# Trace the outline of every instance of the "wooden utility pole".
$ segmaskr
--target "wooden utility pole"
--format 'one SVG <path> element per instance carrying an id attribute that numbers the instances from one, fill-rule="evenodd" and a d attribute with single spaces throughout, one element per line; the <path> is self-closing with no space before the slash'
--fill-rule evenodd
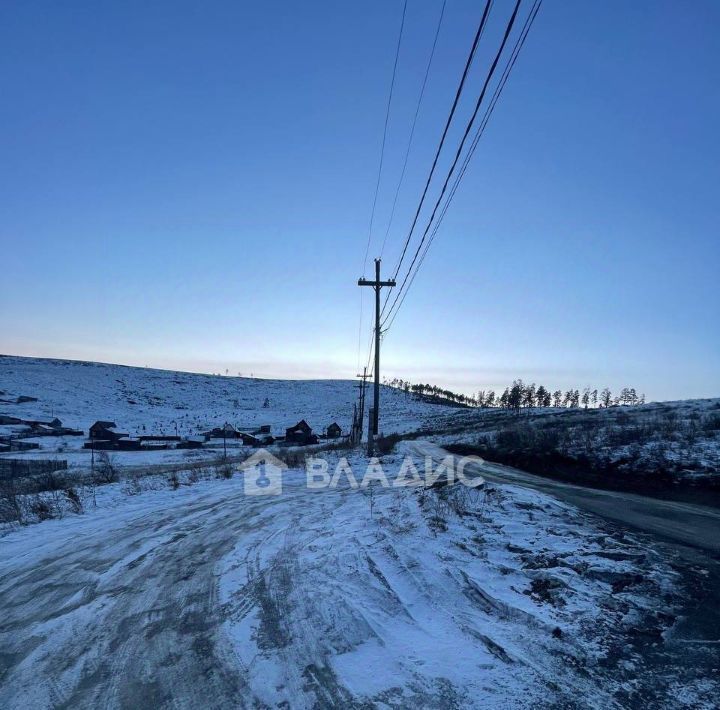
<path id="1" fill-rule="evenodd" d="M 375 354 L 374 377 L 374 403 L 372 423 L 372 431 L 369 431 L 369 438 L 374 435 L 378 435 L 379 411 L 380 384 L 380 292 L 382 287 L 386 287 L 393 288 L 396 284 L 395 280 L 380 281 L 380 269 L 381 259 L 375 259 L 375 281 L 370 281 L 363 278 L 358 280 L 358 286 L 368 286 L 374 288 L 375 292 Z"/>
<path id="2" fill-rule="evenodd" d="M 365 407 L 365 402 L 366 382 L 369 377 L 367 373 L 367 367 L 364 367 L 363 374 L 355 375 L 362 380 L 359 386 L 360 389 L 358 427 L 358 441 L 360 441 L 362 437 L 363 423 Z"/>

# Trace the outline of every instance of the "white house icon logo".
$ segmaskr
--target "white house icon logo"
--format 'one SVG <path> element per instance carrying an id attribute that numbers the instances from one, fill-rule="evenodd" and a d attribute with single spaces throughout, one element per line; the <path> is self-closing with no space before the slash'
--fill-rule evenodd
<path id="1" fill-rule="evenodd" d="M 246 495 L 279 495 L 282 491 L 282 471 L 288 468 L 284 462 L 264 449 L 260 449 L 239 465 L 238 469 L 244 473 L 244 491 Z"/>

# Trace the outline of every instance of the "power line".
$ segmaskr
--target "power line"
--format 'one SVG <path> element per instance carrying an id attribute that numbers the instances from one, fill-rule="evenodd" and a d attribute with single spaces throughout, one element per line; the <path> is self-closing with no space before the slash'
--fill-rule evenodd
<path id="1" fill-rule="evenodd" d="M 363 260 L 362 273 L 364 274 L 370 246 L 375 213 L 382 171 L 389 118 L 399 55 L 405 20 L 407 5 L 407 0 L 405 0 L 398 37 L 389 94 L 387 103 L 378 173 L 372 207 L 365 255 Z M 359 368 L 361 349 L 361 335 L 363 319 L 363 292 L 361 292 L 360 297 L 359 329 L 358 336 L 358 366 Z"/>
<path id="2" fill-rule="evenodd" d="M 389 317 L 398 301 L 410 275 L 413 267 L 416 262 L 436 214 L 437 210 L 441 203 L 458 162 L 468 136 L 472 128 L 489 85 L 513 27 L 522 0 L 517 0 L 512 14 L 507 24 L 502 41 L 487 75 L 473 113 L 468 122 L 452 163 L 445 180 L 440 195 L 435 204 L 431 215 L 404 279 L 385 320 Z"/>
<path id="3" fill-rule="evenodd" d="M 467 154 L 464 159 L 461 169 L 455 180 L 443 207 L 418 264 L 405 290 L 402 294 L 398 305 L 394 312 L 389 312 L 383 324 L 389 322 L 384 329 L 385 333 L 391 327 L 420 268 L 435 237 L 449 206 L 464 175 L 502 92 L 542 4 L 542 0 L 536 0 L 530 11 L 499 81 L 489 105 L 477 130 Z"/>
<path id="4" fill-rule="evenodd" d="M 421 198 L 392 279 L 397 278 L 422 207 L 443 146 L 452 120 L 465 84 L 466 79 L 486 24 L 493 0 L 487 0 L 484 11 L 474 38 L 472 46 L 466 62 L 460 82 L 436 152 Z M 388 295 L 382 308 L 384 312 L 389 297 Z"/>
<path id="5" fill-rule="evenodd" d="M 470 148 L 463 162 L 462 168 L 455 181 L 432 232 L 424 251 L 394 313 L 388 315 L 383 324 L 389 319 L 385 332 L 391 327 L 420 268 L 438 231 L 442 221 L 461 181 L 492 113 L 518 57 L 541 6 L 543 0 L 536 0 L 528 16 L 494 93 L 489 106 L 485 113 L 482 121 L 477 130 Z"/>
<path id="6" fill-rule="evenodd" d="M 402 169 L 394 197 L 387 227 L 384 237 L 380 253 L 380 257 L 382 258 L 387 240 L 393 221 L 398 198 L 404 178 L 413 141 L 416 125 L 425 91 L 429 75 L 435 52 L 445 10 L 447 0 L 443 0 L 435 34 L 416 108 L 410 132 Z"/>
<path id="7" fill-rule="evenodd" d="M 395 55 L 392 76 L 385 117 L 378 174 L 373 201 L 366 250 L 363 262 L 363 274 L 364 274 L 370 246 L 375 213 L 382 171 L 389 118 L 398 62 L 407 6 L 407 0 L 404 1 L 402 16 Z"/>

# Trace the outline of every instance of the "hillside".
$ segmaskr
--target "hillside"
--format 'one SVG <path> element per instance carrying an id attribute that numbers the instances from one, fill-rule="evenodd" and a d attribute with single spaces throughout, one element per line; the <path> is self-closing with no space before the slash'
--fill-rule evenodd
<path id="1" fill-rule="evenodd" d="M 119 430 L 132 436 L 158 434 L 193 436 L 228 422 L 239 430 L 246 431 L 269 424 L 274 435 L 283 434 L 286 428 L 305 418 L 317 433 L 336 421 L 346 433 L 349 429 L 358 392 L 357 383 L 349 380 L 274 380 L 210 375 L 88 362 L 0 356 L 0 414 L 21 418 L 48 421 L 56 417 L 66 426 L 86 431 L 96 420 L 110 420 L 117 424 Z M 415 400 L 392 388 L 382 387 L 383 431 L 410 431 L 429 424 L 434 417 L 453 408 Z M 80 453 L 85 437 L 36 437 L 27 440 L 41 445 L 38 452 L 23 452 L 23 456 L 58 455 L 76 462 L 87 456 L 87 451 Z M 117 454 L 118 463 L 151 459 L 164 460 L 179 456 L 180 452 L 122 452 Z M 0 434 L 18 433 L 23 427 L 0 425 Z M 16 403 L 17 397 L 31 397 L 38 401 Z M 181 454 L 197 456 L 202 452 L 192 451 Z M 221 444 L 209 442 L 209 451 Z"/>
<path id="2" fill-rule="evenodd" d="M 523 409 L 517 412 L 503 409 L 475 409 L 436 418 L 421 434 L 428 436 L 458 452 L 473 452 L 490 460 L 511 465 L 531 472 L 587 483 L 629 487 L 666 486 L 682 482 L 688 485 L 720 486 L 720 398 L 651 403 L 646 405 L 603 409 L 559 408 Z"/>

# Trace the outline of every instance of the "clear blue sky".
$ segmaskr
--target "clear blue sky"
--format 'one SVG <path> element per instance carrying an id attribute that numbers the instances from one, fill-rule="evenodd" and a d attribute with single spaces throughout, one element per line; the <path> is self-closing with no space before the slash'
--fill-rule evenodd
<path id="1" fill-rule="evenodd" d="M 402 2 L 48 2 L 4 0 L 0 10 L 0 352 L 270 376 L 353 377 L 358 367 L 359 277 L 377 171 L 386 99 Z M 633 385 L 654 399 L 720 395 L 719 267 L 720 185 L 719 2 L 547 0 L 437 239 L 384 345 L 385 373 L 471 391 L 503 386 L 516 376 L 552 387 Z M 482 9 L 477 1 L 449 0 L 401 196 L 383 259 L 386 269 L 396 262 Z M 409 0 L 370 258 L 379 251 L 440 6 L 440 2 Z M 476 95 L 509 3 L 497 0 L 485 46 L 469 78 L 468 99 Z M 370 291 L 365 296 L 364 344 L 369 334 Z M 464 123 L 471 107 L 467 100 L 458 108 Z"/>

